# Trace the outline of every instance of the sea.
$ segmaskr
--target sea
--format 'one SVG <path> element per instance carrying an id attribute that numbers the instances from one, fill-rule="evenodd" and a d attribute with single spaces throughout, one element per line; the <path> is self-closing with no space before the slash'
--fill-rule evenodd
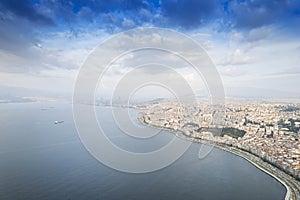
<path id="1" fill-rule="evenodd" d="M 33 102 L 29 103 L 0 103 L 0 200 L 9 199 L 13 200 L 24 199 L 109 199 L 152 200 L 157 199 L 214 200 L 281 200 L 285 198 L 286 190 L 282 184 L 241 157 L 214 147 L 210 153 L 203 159 L 199 159 L 198 155 L 199 149 L 203 144 L 193 143 L 190 147 L 180 158 L 170 165 L 162 169 L 153 172 L 136 174 L 123 172 L 110 168 L 93 157 L 80 140 L 73 118 L 72 103 L 68 102 Z M 138 139 L 125 134 L 116 123 L 110 107 L 95 106 L 95 110 L 97 118 L 107 136 L 114 144 L 123 149 L 135 152 L 150 152 L 162 147 L 173 139 L 174 135 L 167 131 L 161 131 L 149 139 Z M 136 119 L 141 110 L 128 109 L 133 121 L 136 125 L 141 126 Z M 64 122 L 55 124 L 55 120 Z M 157 129 L 149 127 L 145 129 Z"/>

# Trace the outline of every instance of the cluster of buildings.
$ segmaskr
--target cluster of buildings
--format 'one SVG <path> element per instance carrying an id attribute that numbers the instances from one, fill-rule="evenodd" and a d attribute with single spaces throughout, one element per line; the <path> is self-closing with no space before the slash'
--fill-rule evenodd
<path id="1" fill-rule="evenodd" d="M 172 130 L 181 132 L 195 140 L 208 140 L 223 144 L 229 145 L 247 151 L 260 157 L 264 160 L 272 164 L 298 179 L 300 179 L 300 143 L 299 139 L 300 127 L 300 104 L 267 104 L 245 103 L 230 103 L 225 106 L 221 107 L 212 106 L 206 103 L 200 102 L 191 102 L 183 104 L 172 102 L 166 102 L 153 105 L 148 105 L 142 116 L 143 122 L 152 125 L 165 128 Z M 243 136 L 231 134 L 222 134 L 222 128 L 229 128 L 238 132 L 243 132 Z"/>

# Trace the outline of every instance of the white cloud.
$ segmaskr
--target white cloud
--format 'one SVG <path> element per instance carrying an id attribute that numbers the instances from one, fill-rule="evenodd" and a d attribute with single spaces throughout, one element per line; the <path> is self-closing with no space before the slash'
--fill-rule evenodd
<path id="1" fill-rule="evenodd" d="M 296 79 L 300 77 L 300 73 L 295 73 L 299 67 L 300 60 L 299 51 L 300 41 L 296 38 L 283 37 L 281 33 L 277 31 L 276 27 L 268 27 L 253 29 L 249 32 L 232 31 L 227 33 L 221 32 L 216 32 L 212 29 L 199 30 L 199 33 L 191 33 L 191 37 L 201 44 L 216 65 L 226 87 L 238 85 L 242 87 L 248 87 L 254 85 L 257 87 L 279 87 L 279 83 L 285 85 L 288 90 L 295 90 Z M 103 41 L 111 36 L 101 30 L 97 30 L 93 32 L 82 32 L 76 37 L 69 32 L 53 32 L 45 36 L 39 41 L 31 45 L 26 51 L 27 58 L 4 50 L 0 50 L 0 77 L 1 79 L 0 84 L 13 86 L 33 88 L 41 88 L 47 90 L 52 90 L 72 91 L 76 75 L 80 67 L 93 49 Z M 173 67 L 191 84 L 193 88 L 202 87 L 201 78 L 193 72 L 188 71 L 190 67 L 187 63 L 179 62 L 176 56 L 169 54 L 160 54 L 149 51 L 150 52 L 138 52 L 120 58 L 107 73 L 106 81 L 104 84 L 107 90 L 129 70 L 139 64 L 153 61 L 165 63 Z M 135 42 L 144 42 L 145 44 L 150 40 L 154 42 L 161 42 L 162 37 L 154 34 L 146 36 Z M 159 76 L 161 78 L 167 77 L 164 71 L 144 70 L 144 75 L 148 75 Z M 134 44 L 129 42 L 125 43 L 118 42 L 111 45 L 112 49 L 107 49 L 108 55 L 114 48 L 123 47 L 129 47 Z M 198 56 L 196 52 L 191 51 L 190 57 Z M 178 41 L 176 45 L 180 46 L 184 45 L 184 41 Z M 262 83 L 264 79 L 268 79 L 269 83 L 267 85 Z"/>
<path id="2" fill-rule="evenodd" d="M 270 26 L 262 26 L 264 27 L 254 28 L 256 29 L 251 29 L 247 35 L 246 36 L 245 40 L 249 42 L 254 42 L 259 41 L 265 39 L 269 37 L 271 37 L 272 33 L 277 30 L 274 28 L 276 27 Z"/>
<path id="3" fill-rule="evenodd" d="M 219 65 L 227 66 L 230 65 L 240 65 L 249 64 L 253 62 L 253 58 L 248 55 L 242 50 L 238 48 L 239 49 L 235 49 L 233 52 L 225 54 L 216 64 Z"/>

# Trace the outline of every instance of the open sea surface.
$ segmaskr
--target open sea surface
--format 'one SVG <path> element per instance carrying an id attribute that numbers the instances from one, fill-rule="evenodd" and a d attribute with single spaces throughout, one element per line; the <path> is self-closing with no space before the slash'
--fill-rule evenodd
<path id="1" fill-rule="evenodd" d="M 136 199 L 158 199 L 235 200 L 283 200 L 287 189 L 283 185 L 242 158 L 225 151 L 215 148 L 206 158 L 199 160 L 198 155 L 200 144 L 194 143 L 182 157 L 171 165 L 161 170 L 144 174 L 130 174 L 117 171 L 105 166 L 90 155 L 80 141 L 74 124 L 71 103 L 64 103 L 53 102 L 49 103 L 0 103 L 0 200 L 35 199 Z M 107 135 L 115 144 L 124 149 L 136 152 L 147 152 L 162 147 L 175 136 L 165 130 L 150 139 L 144 140 L 135 139 L 124 134 L 114 122 L 110 107 L 95 107 L 99 122 Z M 130 113 L 137 116 L 138 111 L 132 109 Z M 54 124 L 56 120 L 64 120 L 64 123 Z"/>

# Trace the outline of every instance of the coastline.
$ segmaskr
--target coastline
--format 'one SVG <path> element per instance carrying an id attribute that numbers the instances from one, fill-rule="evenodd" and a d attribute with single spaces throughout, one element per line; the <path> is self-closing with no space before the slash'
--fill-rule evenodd
<path id="1" fill-rule="evenodd" d="M 138 120 L 141 124 L 152 127 L 157 128 L 159 128 L 170 132 L 174 134 L 178 137 L 189 140 L 193 142 L 195 142 L 203 144 L 216 146 L 218 148 L 224 151 L 231 153 L 244 159 L 253 165 L 257 168 L 270 176 L 281 183 L 286 189 L 286 194 L 284 200 L 300 200 L 300 183 L 292 177 L 283 171 L 276 167 L 264 161 L 259 157 L 251 153 L 237 148 L 232 146 L 229 146 L 225 144 L 220 144 L 213 141 L 203 140 L 192 138 L 187 136 L 181 131 L 177 130 L 177 131 L 169 128 L 156 126 L 157 125 L 150 124 L 145 122 L 139 118 L 138 119 Z"/>
<path id="2" fill-rule="evenodd" d="M 247 157 L 246 155 L 240 154 L 229 149 L 225 147 L 219 146 L 221 145 L 216 144 L 215 146 L 220 149 L 228 152 L 240 157 L 244 159 L 253 165 L 260 170 L 269 175 L 281 183 L 286 189 L 286 194 L 284 199 L 286 200 L 290 200 L 294 198 L 291 197 L 293 196 L 290 188 L 283 180 L 273 173 L 269 171 L 260 165 L 256 162 L 255 162 Z"/>

